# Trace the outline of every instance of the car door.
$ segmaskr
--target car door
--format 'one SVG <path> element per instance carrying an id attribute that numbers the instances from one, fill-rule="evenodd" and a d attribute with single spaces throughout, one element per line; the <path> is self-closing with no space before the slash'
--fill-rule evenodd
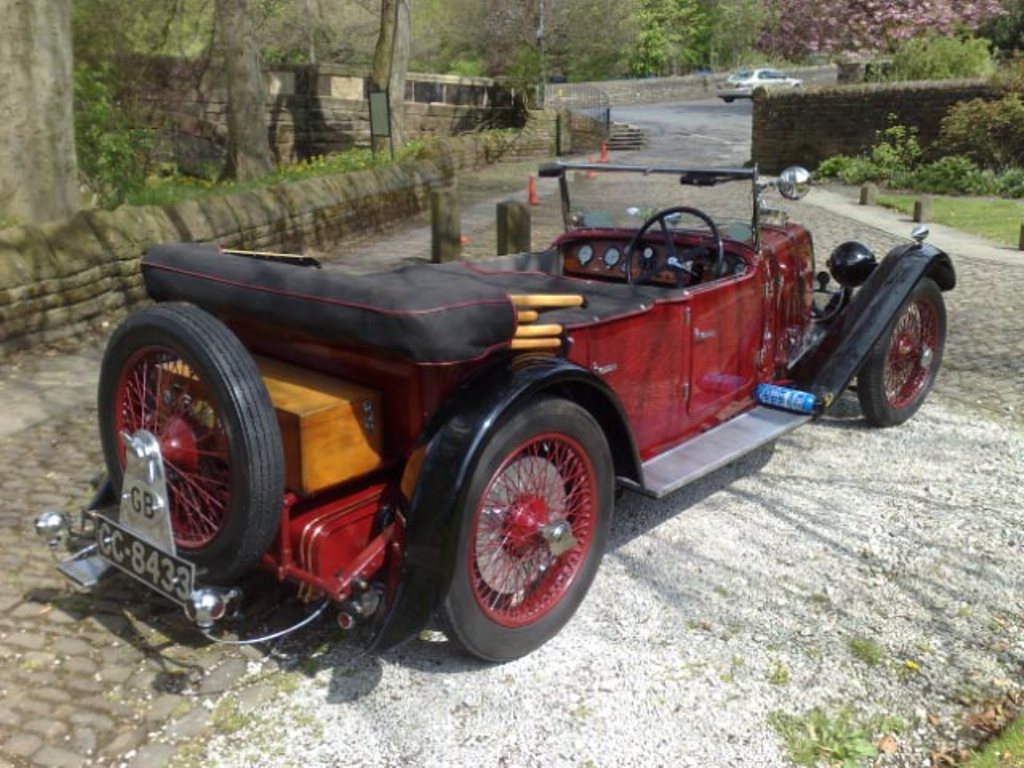
<path id="1" fill-rule="evenodd" d="M 679 440 L 687 420 L 686 399 L 689 389 L 689 370 L 688 327 L 684 324 L 685 301 L 657 302 L 646 312 L 589 327 L 574 334 L 569 358 L 602 377 L 617 395 L 629 420 L 641 457 L 645 459 Z"/>
<path id="2" fill-rule="evenodd" d="M 687 305 L 689 324 L 689 367 L 690 373 L 686 423 L 692 428 L 723 420 L 747 404 L 752 394 L 758 367 L 758 358 L 765 343 L 766 313 L 765 280 L 761 269 L 751 269 L 741 276 L 728 277 L 693 288 Z"/>

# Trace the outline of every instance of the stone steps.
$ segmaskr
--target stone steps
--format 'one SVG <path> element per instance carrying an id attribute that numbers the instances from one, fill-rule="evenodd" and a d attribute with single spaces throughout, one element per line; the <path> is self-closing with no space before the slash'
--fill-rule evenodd
<path id="1" fill-rule="evenodd" d="M 638 150 L 647 147 L 647 138 L 643 130 L 634 125 L 613 122 L 609 131 L 608 150 Z"/>

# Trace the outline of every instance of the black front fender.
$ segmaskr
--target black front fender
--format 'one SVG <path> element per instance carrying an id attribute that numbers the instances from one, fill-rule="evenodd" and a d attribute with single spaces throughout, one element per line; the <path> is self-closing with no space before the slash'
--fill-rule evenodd
<path id="1" fill-rule="evenodd" d="M 424 456 L 412 491 L 406 521 L 402 570 L 395 595 L 383 613 L 370 644 L 375 651 L 391 647 L 423 629 L 447 592 L 455 566 L 455 548 L 468 488 L 484 446 L 522 402 L 545 392 L 563 396 L 587 408 L 602 426 L 612 450 L 617 476 L 639 483 L 641 475 L 639 455 L 620 402 L 604 381 L 589 371 L 561 358 L 535 358 L 522 363 L 505 361 L 480 373 L 461 387 L 429 422 L 419 442 Z"/>
<path id="2" fill-rule="evenodd" d="M 846 310 L 834 321 L 813 349 L 800 360 L 790 373 L 797 387 L 815 394 L 827 409 L 842 393 L 859 370 L 871 349 L 920 279 L 928 276 L 944 291 L 954 289 L 956 280 L 953 265 L 948 255 L 931 245 L 914 243 L 897 247 L 890 251 L 854 296 Z"/>

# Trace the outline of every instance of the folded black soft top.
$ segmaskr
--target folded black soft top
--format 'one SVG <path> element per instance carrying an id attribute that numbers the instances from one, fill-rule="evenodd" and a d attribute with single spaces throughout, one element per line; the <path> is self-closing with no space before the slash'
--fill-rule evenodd
<path id="1" fill-rule="evenodd" d="M 299 329 L 319 338 L 385 350 L 419 363 L 444 363 L 471 360 L 510 344 L 518 321 L 509 293 L 584 293 L 588 303 L 584 310 L 570 310 L 561 321 L 573 325 L 646 309 L 653 303 L 648 291 L 623 285 L 599 284 L 541 273 L 491 272 L 463 264 L 407 266 L 394 271 L 365 275 L 354 275 L 231 254 L 211 245 L 180 243 L 151 247 L 142 258 L 142 272 L 148 294 L 156 301 L 188 301 L 224 317 L 254 317 L 262 322 Z"/>

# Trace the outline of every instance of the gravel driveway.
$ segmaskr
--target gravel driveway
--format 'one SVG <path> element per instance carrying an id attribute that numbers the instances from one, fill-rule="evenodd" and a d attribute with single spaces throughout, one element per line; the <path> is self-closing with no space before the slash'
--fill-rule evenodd
<path id="1" fill-rule="evenodd" d="M 790 764 L 769 714 L 776 711 L 801 715 L 818 706 L 829 717 L 843 712 L 893 752 L 879 758 L 881 764 L 917 766 L 960 736 L 967 703 L 1019 687 L 1024 650 L 1021 633 L 1023 574 L 1020 483 L 1024 438 L 1021 429 L 962 415 L 933 397 L 914 420 L 895 430 L 865 428 L 852 399 L 833 417 L 821 421 L 659 503 L 627 494 L 617 505 L 613 541 L 594 586 L 576 617 L 555 640 L 520 661 L 491 667 L 462 658 L 444 642 L 415 641 L 381 657 L 368 657 L 330 628 L 312 632 L 277 649 L 284 673 L 251 661 L 249 682 L 263 694 L 247 700 L 245 685 L 219 702 L 206 750 L 192 755 L 199 763 L 228 766 L 569 765 L 777 766 Z"/>

